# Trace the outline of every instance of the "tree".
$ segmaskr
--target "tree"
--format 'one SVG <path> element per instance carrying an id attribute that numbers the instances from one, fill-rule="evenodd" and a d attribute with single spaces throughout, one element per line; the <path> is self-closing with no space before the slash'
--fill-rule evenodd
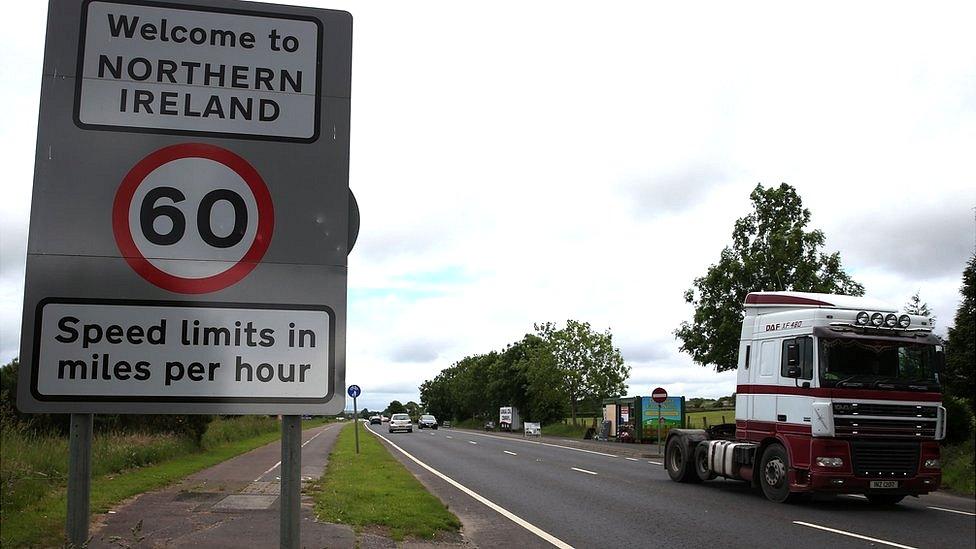
<path id="1" fill-rule="evenodd" d="M 406 408 L 401 402 L 397 400 L 393 400 L 385 410 L 384 415 L 391 416 L 389 415 L 400 413 L 406 413 Z"/>
<path id="2" fill-rule="evenodd" d="M 359 417 L 362 419 L 369 419 L 371 413 L 367 408 L 363 408 L 363 409 L 359 411 Z"/>
<path id="3" fill-rule="evenodd" d="M 973 378 L 976 373 L 976 354 L 973 349 L 976 344 L 976 329 L 974 325 L 976 314 L 976 254 L 974 252 L 963 272 L 963 283 L 961 288 L 962 300 L 955 315 L 954 326 L 948 329 L 948 339 L 945 371 L 944 375 L 946 387 L 949 393 L 966 401 L 975 414 L 974 397 L 976 390 L 976 383 Z"/>
<path id="4" fill-rule="evenodd" d="M 743 314 L 742 306 L 748 292 L 785 290 L 854 295 L 863 295 L 864 287 L 842 270 L 839 252 L 828 254 L 822 251 L 826 236 L 819 230 L 806 230 L 811 215 L 792 186 L 784 183 L 777 187 L 765 188 L 759 183 L 750 195 L 754 211 L 736 221 L 732 235 L 733 245 L 722 250 L 718 263 L 709 266 L 705 275 L 694 279 L 692 288 L 685 291 L 684 300 L 694 306 L 694 321 L 681 323 L 674 334 L 681 342 L 680 350 L 690 354 L 695 362 L 703 366 L 713 365 L 717 371 L 734 370 Z"/>
<path id="5" fill-rule="evenodd" d="M 404 406 L 406 413 L 410 415 L 411 419 L 415 420 L 419 419 L 421 411 L 420 405 L 413 401 L 408 401 Z"/>
<path id="6" fill-rule="evenodd" d="M 600 333 L 593 331 L 589 323 L 572 320 L 567 320 L 566 327 L 557 330 L 554 324 L 550 322 L 535 326 L 538 333 L 549 345 L 556 367 L 561 375 L 563 388 L 569 401 L 573 425 L 577 424 L 576 417 L 580 401 L 595 400 L 621 395 L 626 389 L 625 381 L 631 369 L 625 365 L 619 350 L 613 347 L 611 330 Z"/>
<path id="7" fill-rule="evenodd" d="M 927 303 L 921 301 L 920 292 L 917 291 L 904 306 L 904 310 L 906 314 L 922 316 L 929 318 L 930 325 L 934 326 L 936 318 L 932 313 Z"/>

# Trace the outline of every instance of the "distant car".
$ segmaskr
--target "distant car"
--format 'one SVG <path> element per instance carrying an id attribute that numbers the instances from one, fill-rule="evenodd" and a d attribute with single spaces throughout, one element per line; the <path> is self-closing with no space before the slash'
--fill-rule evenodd
<path id="1" fill-rule="evenodd" d="M 412 422 L 408 414 L 393 414 L 389 422 L 389 432 L 392 433 L 396 431 L 402 431 L 413 432 L 413 427 Z"/>
<path id="2" fill-rule="evenodd" d="M 418 422 L 418 429 L 430 428 L 435 430 L 438 429 L 438 424 L 436 418 L 432 415 L 426 414 L 421 416 Z"/>
<path id="3" fill-rule="evenodd" d="M 384 423 L 388 422 L 389 421 L 389 417 L 388 417 L 384 415 L 384 416 L 381 417 L 381 421 Z"/>
<path id="4" fill-rule="evenodd" d="M 381 416 L 377 415 L 369 417 L 369 423 L 372 424 L 381 424 L 382 420 Z"/>

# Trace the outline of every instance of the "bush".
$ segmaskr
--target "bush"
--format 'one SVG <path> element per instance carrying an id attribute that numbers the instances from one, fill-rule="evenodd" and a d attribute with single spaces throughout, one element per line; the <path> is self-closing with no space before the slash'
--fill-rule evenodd
<path id="1" fill-rule="evenodd" d="M 973 438 L 974 432 L 974 419 L 973 414 L 968 405 L 963 399 L 957 397 L 945 396 L 943 402 L 946 411 L 947 431 L 943 445 L 951 445 L 958 444 Z"/>

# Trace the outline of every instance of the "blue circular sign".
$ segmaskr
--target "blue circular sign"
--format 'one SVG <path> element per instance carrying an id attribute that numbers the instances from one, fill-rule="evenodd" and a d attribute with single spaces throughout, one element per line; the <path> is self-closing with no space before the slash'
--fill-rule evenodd
<path id="1" fill-rule="evenodd" d="M 350 397 L 354 398 L 358 397 L 361 393 L 361 388 L 357 385 L 350 385 L 348 388 L 347 392 Z"/>

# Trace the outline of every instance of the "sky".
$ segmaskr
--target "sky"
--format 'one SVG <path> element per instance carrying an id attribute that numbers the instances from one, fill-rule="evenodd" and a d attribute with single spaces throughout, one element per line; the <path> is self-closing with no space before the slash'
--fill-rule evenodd
<path id="1" fill-rule="evenodd" d="M 962 270 L 976 243 L 976 54 L 972 38 L 975 3 L 826 2 L 801 5 L 776 2 L 697 3 L 631 2 L 329 2 L 308 0 L 288 3 L 347 10 L 354 18 L 350 187 L 358 199 L 362 221 L 359 240 L 349 259 L 347 384 L 361 385 L 360 407 L 383 408 L 392 400 L 419 400 L 418 385 L 467 355 L 500 349 L 533 330 L 533 323 L 577 319 L 611 332 L 631 371 L 628 394 L 647 394 L 658 385 L 675 395 L 719 397 L 735 391 L 734 373 L 717 374 L 681 353 L 672 331 L 693 313 L 681 296 L 730 243 L 734 221 L 750 211 L 749 193 L 757 185 L 794 185 L 812 214 L 811 227 L 826 232 L 826 251 L 840 251 L 845 270 L 866 287 L 866 294 L 901 306 L 917 291 L 937 316 L 936 332 L 944 334 L 958 308 Z M 0 40 L 0 159 L 6 168 L 0 217 L 0 361 L 7 362 L 18 354 L 46 10 L 45 1 L 11 3 Z"/>

